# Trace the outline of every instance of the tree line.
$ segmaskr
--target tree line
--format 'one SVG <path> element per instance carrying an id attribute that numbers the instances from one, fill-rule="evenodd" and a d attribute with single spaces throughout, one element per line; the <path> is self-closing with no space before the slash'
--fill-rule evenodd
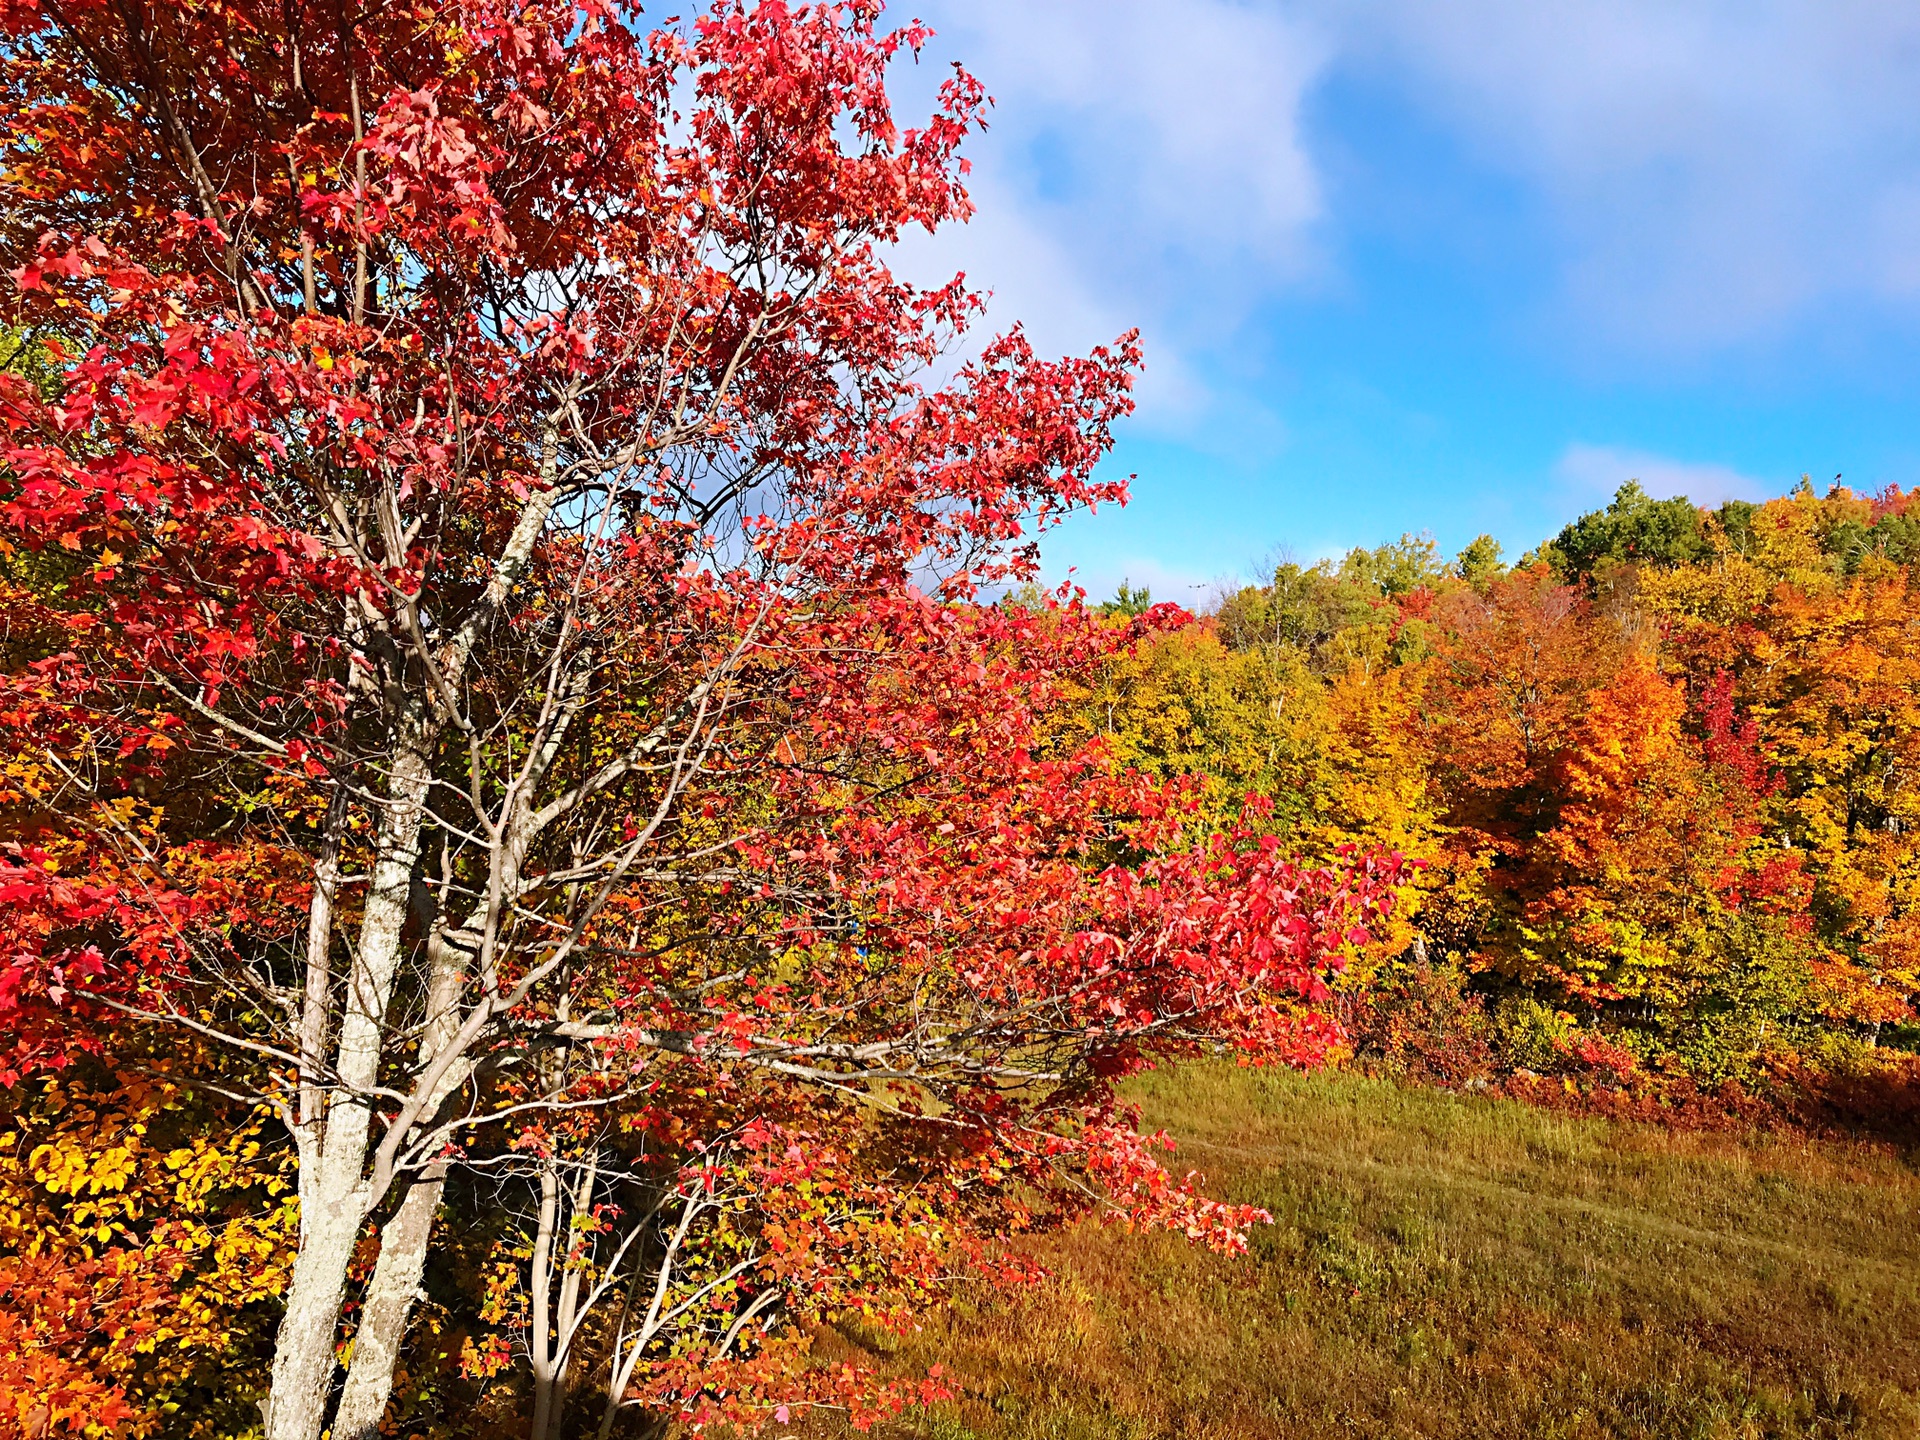
<path id="1" fill-rule="evenodd" d="M 1805 481 L 1783 499 L 1702 509 L 1683 499 L 1652 500 L 1634 483 L 1508 568 L 1487 536 L 1448 561 L 1419 536 L 1311 566 L 1280 564 L 1267 582 L 1223 592 L 1209 615 L 1114 660 L 1088 695 L 1081 725 L 1108 737 L 1125 762 L 1161 776 L 1197 776 L 1204 808 L 1220 824 L 1248 792 L 1271 798 L 1273 826 L 1294 853 L 1326 860 L 1353 849 L 1398 851 L 1413 861 L 1391 924 L 1347 977 L 1364 1020 L 1358 1044 L 1396 1051 L 1438 1077 L 1518 1071 L 1734 1085 L 1754 1096 L 1783 1093 L 1798 1078 L 1900 1068 L 1920 1040 L 1911 1003 L 1920 981 L 1920 669 L 1916 667 L 1920 492 L 1857 496 L 1838 483 L 1821 496 Z M 1142 596 L 1126 590 L 1108 613 L 1138 608 Z"/>

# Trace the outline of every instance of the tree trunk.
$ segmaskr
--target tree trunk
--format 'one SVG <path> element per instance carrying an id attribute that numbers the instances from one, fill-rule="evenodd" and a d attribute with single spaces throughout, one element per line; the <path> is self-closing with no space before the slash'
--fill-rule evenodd
<path id="1" fill-rule="evenodd" d="M 335 1345 L 346 1275 L 362 1222 L 356 1195 L 339 1204 L 302 1216 L 302 1237 L 284 1314 L 277 1333 L 270 1394 L 264 1410 L 265 1434 L 273 1440 L 315 1440 L 322 1426 L 334 1371 Z"/>
<path id="2" fill-rule="evenodd" d="M 579 1317 L 579 1295 L 583 1272 L 575 1253 L 574 1220 L 591 1212 L 598 1171 L 598 1153 L 590 1153 L 576 1187 L 561 1183 L 557 1165 L 551 1158 L 542 1179 L 541 1225 L 531 1266 L 532 1316 L 528 1339 L 535 1385 L 535 1405 L 528 1440 L 552 1440 L 559 1435 L 566 1403 L 574 1334 Z M 557 1310 L 549 1302 L 557 1273 L 559 1283 Z"/>
<path id="3" fill-rule="evenodd" d="M 387 1405 L 412 1306 L 418 1295 L 446 1173 L 444 1164 L 429 1166 L 409 1189 L 394 1216 L 382 1230 L 381 1247 L 356 1337 L 346 1382 L 332 1432 L 334 1440 L 374 1440 Z M 436 926 L 428 941 L 433 971 L 419 1063 L 423 1069 L 454 1039 L 460 1027 L 459 1000 L 468 965 L 467 951 L 452 944 Z M 426 1113 L 430 1118 L 466 1074 L 464 1065 L 452 1067 L 436 1086 Z"/>
<path id="4" fill-rule="evenodd" d="M 402 936 L 430 776 L 428 754 L 432 735 L 417 720 L 401 727 L 365 905 L 357 956 L 349 973 L 347 1003 L 339 1034 L 335 1072 L 314 1185 L 302 1187 L 303 1208 L 311 1197 L 321 1214 L 302 1217 L 303 1240 L 295 1260 L 285 1315 L 277 1334 L 269 1400 L 265 1408 L 265 1440 L 316 1440 L 323 1428 L 335 1364 L 335 1349 L 347 1271 L 366 1211 L 365 1165 L 372 1113 L 371 1089 L 379 1077 L 387 1008 L 402 953 Z"/>
<path id="5" fill-rule="evenodd" d="M 422 1175 L 408 1190 L 400 1206 L 382 1231 L 379 1257 L 367 1289 L 348 1374 L 331 1433 L 334 1440 L 375 1440 L 387 1405 L 412 1306 L 419 1293 L 435 1215 L 444 1186 L 444 1167 L 435 1167 Z"/>
<path id="6" fill-rule="evenodd" d="M 371 1088 L 379 1079 L 388 1004 L 402 955 L 402 941 L 432 773 L 431 760 L 442 722 L 432 717 L 430 698 L 421 693 L 405 703 L 392 728 L 393 759 L 367 892 L 356 961 L 350 970 L 345 1011 L 338 1035 L 335 1070 L 316 1166 L 302 1154 L 303 1239 L 295 1261 L 286 1309 L 277 1339 L 263 1440 L 317 1440 L 325 1422 L 346 1273 L 367 1207 L 366 1163 L 372 1115 Z M 524 571 L 554 503 L 552 486 L 558 434 L 550 421 L 543 444 L 542 487 L 527 499 L 481 600 L 438 659 L 445 683 L 456 686 L 482 628 Z M 416 1277 L 401 1294 L 412 1295 L 424 1264 L 436 1198 L 406 1231 L 407 1244 L 395 1253 L 389 1276 L 395 1287 L 409 1271 Z M 391 1390 L 392 1361 L 387 1361 L 383 1380 L 376 1364 L 354 1388 L 356 1416 L 375 1408 L 375 1427 Z M 398 1332 L 373 1336 L 376 1352 L 397 1355 L 410 1300 L 382 1308 L 382 1326 L 398 1324 Z M 310 1244 L 305 1212 L 309 1193 L 325 1208 L 325 1243 Z M 433 1021 L 459 1029 L 451 1001 L 431 1009 Z M 437 993 L 449 970 L 436 953 L 430 989 Z M 309 1191 L 307 1169 L 320 1171 Z"/>
<path id="7" fill-rule="evenodd" d="M 534 1388 L 534 1408 L 530 1433 L 532 1440 L 544 1440 L 552 1409 L 554 1369 L 551 1350 L 550 1273 L 555 1232 L 561 1223 L 559 1215 L 560 1183 L 551 1159 L 542 1169 L 538 1227 L 530 1261 L 528 1344 Z"/>

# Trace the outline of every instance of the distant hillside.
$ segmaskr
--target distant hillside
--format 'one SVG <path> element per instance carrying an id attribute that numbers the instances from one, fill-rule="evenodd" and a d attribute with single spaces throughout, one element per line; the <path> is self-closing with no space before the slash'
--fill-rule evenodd
<path id="1" fill-rule="evenodd" d="M 1450 1082 L 1541 1073 L 1648 1106 L 1806 1097 L 1828 1081 L 1911 1070 L 1920 963 L 1920 491 L 1863 497 L 1839 489 L 1708 511 L 1626 485 L 1606 509 L 1581 518 L 1509 569 L 1486 536 L 1449 562 L 1419 536 L 1308 567 L 1283 563 L 1266 583 L 1220 596 L 1210 613 L 1116 661 L 1081 699 L 1074 738 L 1103 734 L 1122 761 L 1194 784 L 1200 824 L 1223 825 L 1254 794 L 1285 849 L 1324 859 L 1344 848 L 1399 851 L 1419 861 L 1392 926 L 1367 946 L 1348 983 L 1356 1043 L 1424 1078 Z M 1149 612 L 1151 596 L 1128 587 L 1106 608 L 1117 620 Z"/>

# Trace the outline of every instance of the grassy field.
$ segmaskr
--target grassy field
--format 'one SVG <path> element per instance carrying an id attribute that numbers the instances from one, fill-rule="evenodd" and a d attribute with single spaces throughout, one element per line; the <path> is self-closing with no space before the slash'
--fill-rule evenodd
<path id="1" fill-rule="evenodd" d="M 1214 1193 L 1257 1203 L 1274 1213 L 1245 1257 L 1218 1258 L 1166 1236 L 1129 1236 L 1090 1225 L 1043 1247 L 1056 1280 L 1021 1299 L 961 1306 L 883 1362 L 909 1371 L 944 1362 L 962 1398 L 897 1432 L 930 1440 L 1093 1440 L 1108 1437 L 1703 1437 L 1920 1437 L 1920 1160 L 1883 1150 L 1781 1138 L 1732 1138 L 1571 1119 L 1506 1102 L 1412 1090 L 1350 1076 L 1312 1077 L 1218 1069 L 1153 1079 L 1138 1092 L 1150 1120 L 1182 1139 L 1180 1163 L 1205 1169 Z"/>

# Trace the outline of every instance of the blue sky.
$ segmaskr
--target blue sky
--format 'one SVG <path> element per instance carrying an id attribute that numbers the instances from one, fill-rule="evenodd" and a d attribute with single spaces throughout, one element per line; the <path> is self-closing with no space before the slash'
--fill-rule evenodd
<path id="1" fill-rule="evenodd" d="M 1138 324 L 1149 366 L 1112 465 L 1139 474 L 1130 507 L 1072 523 L 1048 543 L 1048 569 L 1106 595 L 1124 576 L 1185 600 L 1284 551 L 1304 560 L 1424 529 L 1450 552 L 1487 530 L 1516 555 L 1630 479 L 1706 502 L 1783 493 L 1802 473 L 1867 489 L 1920 482 L 1920 4 L 1594 0 L 938 0 L 918 10 L 940 34 L 897 91 L 908 115 L 957 58 L 981 78 L 996 101 L 990 130 L 970 146 L 979 214 L 970 225 L 903 246 L 901 269 L 926 281 L 960 270 L 993 293 L 992 322 L 1024 321 L 1043 349 L 1080 352 Z"/>

